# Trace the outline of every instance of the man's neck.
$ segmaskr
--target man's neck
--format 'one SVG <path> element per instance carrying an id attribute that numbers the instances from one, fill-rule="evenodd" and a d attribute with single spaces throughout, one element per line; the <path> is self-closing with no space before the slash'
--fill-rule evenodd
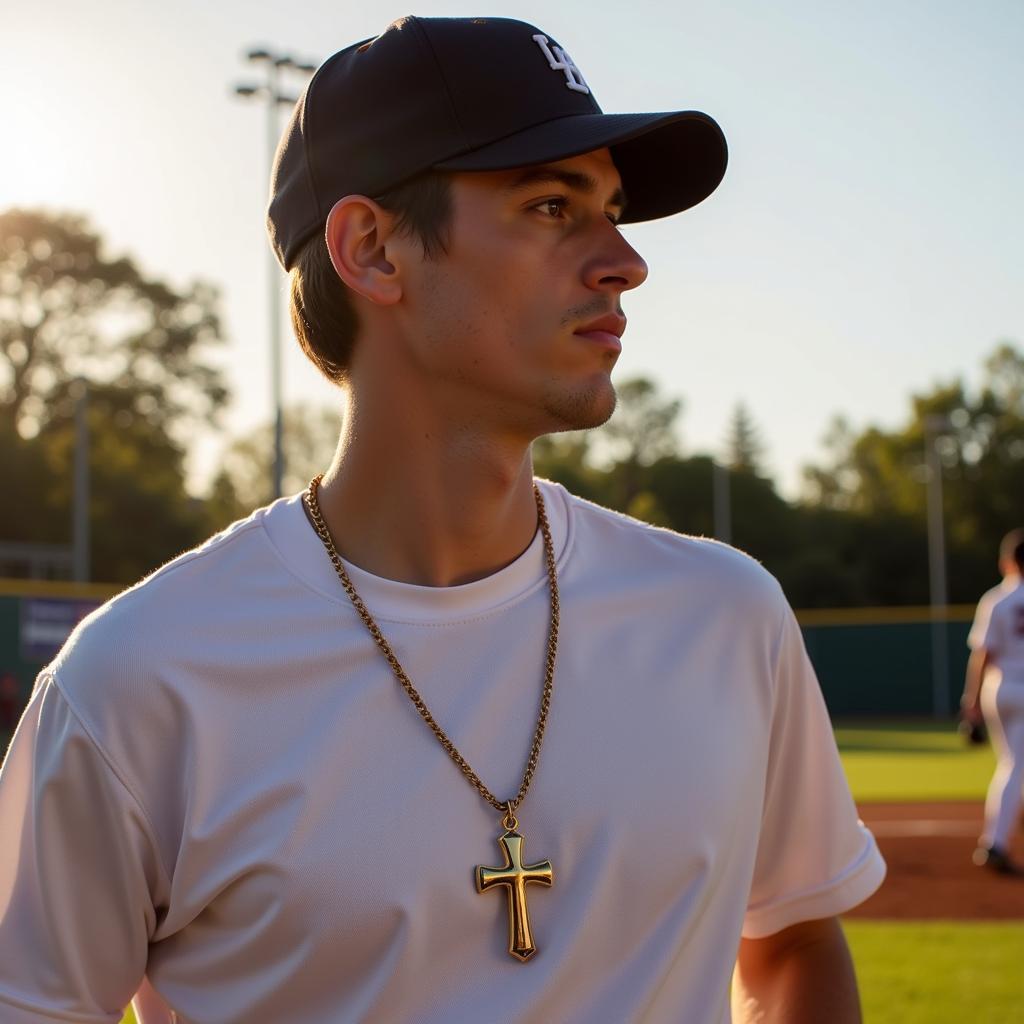
<path id="1" fill-rule="evenodd" d="M 414 428 L 403 424 L 397 409 L 384 418 L 350 400 L 338 449 L 320 488 L 321 509 L 340 553 L 348 561 L 377 576 L 423 586 L 453 586 L 484 578 L 511 563 L 531 544 L 537 525 L 529 444 L 505 443 L 418 419 Z"/>

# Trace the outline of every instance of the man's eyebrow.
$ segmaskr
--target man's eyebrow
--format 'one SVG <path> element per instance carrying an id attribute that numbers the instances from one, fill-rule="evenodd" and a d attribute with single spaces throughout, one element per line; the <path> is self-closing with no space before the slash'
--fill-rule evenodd
<path id="1" fill-rule="evenodd" d="M 504 190 L 509 193 L 526 190 L 539 184 L 552 183 L 559 184 L 586 195 L 592 195 L 597 191 L 598 183 L 593 177 L 584 173 L 555 167 L 541 165 L 523 170 Z M 608 203 L 621 209 L 626 207 L 626 197 L 622 187 L 617 187 L 609 198 Z"/>

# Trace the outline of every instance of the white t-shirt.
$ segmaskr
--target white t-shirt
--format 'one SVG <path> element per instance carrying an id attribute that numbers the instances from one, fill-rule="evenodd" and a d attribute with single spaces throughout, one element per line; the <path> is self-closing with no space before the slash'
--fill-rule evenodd
<path id="1" fill-rule="evenodd" d="M 996 592 L 987 609 L 987 620 L 977 646 L 983 647 L 1002 674 L 1003 679 L 1016 683 L 1024 683 L 1024 585 L 1018 576 Z"/>
<path id="2" fill-rule="evenodd" d="M 111 1023 L 142 983 L 189 1024 L 294 1024 L 663 1021 L 716 1024 L 729 1021 L 728 989 L 738 941 L 851 908 L 878 887 L 885 869 L 872 837 L 857 820 L 801 634 L 775 580 L 754 561 L 728 547 L 640 524 L 542 483 L 556 548 L 561 595 L 561 633 L 550 718 L 535 780 L 518 813 L 528 862 L 552 861 L 555 885 L 526 889 L 538 953 L 525 964 L 508 956 L 506 895 L 475 891 L 475 865 L 501 865 L 499 816 L 464 779 L 419 716 L 349 602 L 296 496 L 277 502 L 167 566 L 87 619 L 41 678 L 0 777 L 0 1019 L 13 1024 L 55 1019 Z M 353 581 L 434 715 L 484 782 L 501 798 L 516 794 L 535 725 L 544 672 L 549 600 L 540 535 L 520 558 L 490 578 L 443 590 L 395 583 L 350 567 Z"/>

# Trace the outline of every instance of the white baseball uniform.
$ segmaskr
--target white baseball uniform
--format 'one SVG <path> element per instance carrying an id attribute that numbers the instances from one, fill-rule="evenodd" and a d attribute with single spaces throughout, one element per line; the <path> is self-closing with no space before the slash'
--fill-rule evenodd
<path id="1" fill-rule="evenodd" d="M 985 650 L 990 658 L 981 695 L 981 707 L 997 758 L 997 765 L 986 796 L 984 829 L 980 840 L 981 846 L 1006 851 L 1021 804 L 1024 781 L 1024 584 L 1019 577 L 1013 577 L 984 595 L 979 604 L 969 639 L 972 648 Z"/>

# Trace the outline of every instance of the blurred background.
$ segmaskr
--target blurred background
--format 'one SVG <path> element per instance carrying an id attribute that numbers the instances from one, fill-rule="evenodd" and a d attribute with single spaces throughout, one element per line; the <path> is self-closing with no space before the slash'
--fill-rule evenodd
<path id="1" fill-rule="evenodd" d="M 832 714 L 854 731 L 844 735 L 857 799 L 981 801 L 991 754 L 962 748 L 952 731 L 974 601 L 997 580 L 996 549 L 1003 533 L 1024 523 L 1024 104 L 1024 5 L 1018 0 L 872 0 L 859 4 L 799 0 L 614 4 L 571 0 L 555 6 L 526 1 L 503 13 L 536 22 L 570 52 L 606 112 L 701 108 L 719 120 L 730 142 L 731 164 L 719 192 L 692 212 L 624 231 L 652 268 L 648 283 L 625 298 L 630 323 L 617 371 L 621 407 L 605 429 L 537 442 L 536 467 L 580 494 L 658 524 L 726 540 L 750 552 L 778 576 L 797 611 Z M 270 258 L 263 225 L 271 147 L 312 67 L 342 45 L 377 34 L 406 8 L 313 0 L 301 4 L 42 0 L 5 6 L 0 47 L 0 439 L 6 499 L 0 503 L 0 728 L 9 733 L 38 671 L 82 615 L 110 595 L 259 505 L 300 488 L 331 458 L 342 399 L 303 359 L 286 326 L 286 279 Z M 939 769 L 889 765 L 865 782 L 857 756 L 884 747 L 888 756 L 935 756 L 950 780 L 929 790 Z M 473 3 L 426 3 L 414 11 L 426 15 L 482 14 Z M 1020 925 L 974 948 L 1024 950 Z"/>

